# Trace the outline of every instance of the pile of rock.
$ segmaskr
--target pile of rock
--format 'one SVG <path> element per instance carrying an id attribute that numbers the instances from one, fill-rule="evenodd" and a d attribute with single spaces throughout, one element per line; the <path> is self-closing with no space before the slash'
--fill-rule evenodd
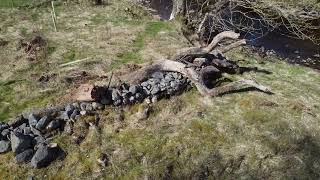
<path id="1" fill-rule="evenodd" d="M 160 72 L 156 72 L 147 80 L 138 85 L 134 85 L 130 86 L 126 84 L 122 84 L 119 88 L 109 88 L 101 98 L 101 104 L 108 105 L 112 104 L 116 106 L 132 104 L 140 102 L 145 99 L 152 101 L 150 102 L 154 102 L 158 99 L 165 96 L 172 96 L 178 94 L 184 90 L 190 85 L 190 81 L 186 78 L 183 77 L 180 73 L 172 72 L 165 72 L 167 73 Z"/>
<path id="2" fill-rule="evenodd" d="M 65 154 L 56 144 L 50 144 L 49 138 L 53 136 L 60 131 L 64 131 L 69 134 L 73 134 L 73 124 L 83 116 L 92 115 L 96 115 L 98 110 L 103 110 L 106 105 L 113 105 L 118 106 L 131 104 L 143 101 L 145 99 L 153 102 L 162 97 L 167 96 L 171 96 L 181 92 L 189 86 L 190 82 L 180 74 L 171 72 L 165 73 L 157 72 L 152 75 L 151 78 L 138 85 L 131 85 L 123 84 L 119 87 L 113 88 L 106 90 L 99 102 L 77 102 L 69 104 L 65 106 L 53 107 L 47 108 L 38 112 L 28 113 L 17 117 L 11 120 L 7 123 L 0 123 L 0 153 L 13 152 L 17 163 L 30 163 L 33 168 L 40 168 L 48 166 L 54 160 Z"/>

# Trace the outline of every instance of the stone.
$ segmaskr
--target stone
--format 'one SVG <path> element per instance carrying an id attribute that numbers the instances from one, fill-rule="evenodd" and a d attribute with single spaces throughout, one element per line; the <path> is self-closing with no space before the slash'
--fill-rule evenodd
<path id="1" fill-rule="evenodd" d="M 13 128 L 14 129 L 24 123 L 28 123 L 28 119 L 25 119 L 22 115 L 20 116 L 19 116 L 9 121 L 7 126 L 9 126 Z M 5 126 L 1 126 L 0 131 L 4 129 L 6 129 Z"/>
<path id="2" fill-rule="evenodd" d="M 38 121 L 36 125 L 36 129 L 41 130 L 42 130 L 49 124 L 51 120 L 48 116 L 45 116 L 43 117 Z"/>
<path id="3" fill-rule="evenodd" d="M 75 119 L 77 115 L 81 114 L 79 113 L 81 112 L 77 109 L 75 109 L 70 116 L 70 119 Z"/>
<path id="4" fill-rule="evenodd" d="M 80 104 L 78 102 L 74 102 L 73 104 L 72 102 L 72 106 L 76 109 L 80 109 Z"/>
<path id="5" fill-rule="evenodd" d="M 51 147 L 47 145 L 40 145 L 31 160 L 31 166 L 34 168 L 41 168 L 46 167 L 52 163 L 55 160 L 61 156 L 62 152 L 62 150 L 58 147 Z"/>
<path id="6" fill-rule="evenodd" d="M 121 100 L 121 98 L 119 90 L 115 89 L 113 89 L 112 92 L 112 100 L 115 101 Z"/>
<path id="7" fill-rule="evenodd" d="M 134 85 L 133 85 L 129 87 L 129 91 L 131 94 L 132 95 L 136 94 L 136 92 L 137 94 L 139 90 L 138 86 Z"/>
<path id="8" fill-rule="evenodd" d="M 152 74 L 151 77 L 157 79 L 164 79 L 164 74 L 161 72 L 156 72 Z"/>
<path id="9" fill-rule="evenodd" d="M 149 85 L 150 84 L 146 81 L 144 82 L 142 82 L 141 85 L 143 87 L 145 87 Z"/>
<path id="10" fill-rule="evenodd" d="M 5 153 L 10 151 L 11 149 L 11 145 L 10 141 L 2 140 L 0 142 L 0 153 Z"/>
<path id="11" fill-rule="evenodd" d="M 154 95 L 158 94 L 160 92 L 160 88 L 158 86 L 154 86 L 151 91 L 151 94 Z"/>
<path id="12" fill-rule="evenodd" d="M 35 142 L 37 145 L 43 144 L 47 141 L 46 140 L 43 136 L 38 136 L 34 138 Z"/>
<path id="13" fill-rule="evenodd" d="M 31 128 L 32 127 L 25 127 L 23 130 L 23 134 L 26 135 L 28 135 L 32 133 Z"/>
<path id="14" fill-rule="evenodd" d="M 47 127 L 47 130 L 51 130 L 49 131 L 55 130 L 59 128 L 61 124 L 59 120 L 54 120 L 50 122 Z"/>
<path id="15" fill-rule="evenodd" d="M 70 117 L 67 111 L 61 111 L 60 114 L 59 119 L 66 121 L 70 119 Z"/>
<path id="16" fill-rule="evenodd" d="M 7 137 L 10 133 L 10 130 L 8 129 L 4 129 L 1 133 L 1 134 L 3 137 Z"/>
<path id="17" fill-rule="evenodd" d="M 18 133 L 11 132 L 11 145 L 12 151 L 16 154 L 18 154 L 26 150 L 27 149 L 33 148 L 33 138 L 31 136 Z"/>
<path id="18" fill-rule="evenodd" d="M 114 105 L 116 106 L 120 106 L 122 103 L 122 101 L 120 100 L 116 100 L 118 101 L 114 101 Z"/>
<path id="19" fill-rule="evenodd" d="M 75 109 L 75 108 L 72 104 L 69 104 L 65 107 L 65 111 L 68 115 L 69 116 L 72 114 Z"/>
<path id="20" fill-rule="evenodd" d="M 85 116 L 87 113 L 87 111 L 83 110 L 85 111 L 80 111 L 80 115 Z"/>
<path id="21" fill-rule="evenodd" d="M 15 157 L 15 161 L 19 164 L 23 163 L 27 163 L 30 162 L 34 154 L 34 150 L 32 149 L 28 149 L 24 151 L 23 152 L 16 155 Z"/>
<path id="22" fill-rule="evenodd" d="M 206 64 L 208 60 L 205 58 L 195 58 L 193 62 L 193 63 L 199 67 L 200 67 Z"/>
<path id="23" fill-rule="evenodd" d="M 38 129 L 31 127 L 31 131 L 34 135 L 41 136 L 42 134 Z"/>
<path id="24" fill-rule="evenodd" d="M 31 113 L 28 118 L 28 121 L 30 126 L 36 126 L 37 122 L 38 122 L 38 118 L 32 113 Z"/>
<path id="25" fill-rule="evenodd" d="M 84 110 L 91 112 L 89 111 L 93 111 L 94 110 L 92 104 L 88 103 L 86 106 L 86 109 Z"/>
<path id="26" fill-rule="evenodd" d="M 82 111 L 87 109 L 86 108 L 86 107 L 88 103 L 87 103 L 84 102 L 80 104 L 80 108 Z"/>
<path id="27" fill-rule="evenodd" d="M 101 104 L 97 102 L 93 102 L 92 105 L 93 109 L 96 110 L 103 110 L 104 108 L 105 107 Z"/>
<path id="28" fill-rule="evenodd" d="M 151 102 L 154 103 L 158 102 L 159 97 L 158 96 L 154 96 L 151 98 Z"/>
<path id="29" fill-rule="evenodd" d="M 135 95 L 135 99 L 138 101 L 142 101 L 144 97 L 141 93 L 136 93 Z"/>

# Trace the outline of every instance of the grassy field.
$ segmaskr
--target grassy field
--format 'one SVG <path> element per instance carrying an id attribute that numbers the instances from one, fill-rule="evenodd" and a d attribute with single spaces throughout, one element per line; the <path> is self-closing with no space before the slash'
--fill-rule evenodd
<path id="1" fill-rule="evenodd" d="M 55 162 L 46 169 L 32 169 L 27 165 L 18 165 L 14 163 L 12 153 L 0 154 L 0 179 L 24 179 L 29 176 L 39 179 L 199 179 L 209 177 L 209 179 L 280 179 L 318 179 L 320 175 L 320 105 L 320 73 L 308 68 L 286 64 L 273 57 L 262 58 L 246 48 L 241 48 L 227 54 L 228 58 L 237 61 L 241 66 L 252 67 L 271 72 L 267 74 L 262 72 L 248 72 L 240 76 L 227 76 L 231 79 L 254 78 L 260 83 L 271 87 L 275 94 L 269 95 L 258 92 L 245 92 L 230 94 L 210 99 L 201 97 L 197 91 L 193 90 L 171 99 L 166 99 L 152 105 L 152 113 L 147 120 L 138 120 L 136 114 L 145 104 L 124 108 L 124 121 L 119 122 L 116 117 L 123 112 L 116 108 L 109 108 L 102 112 L 99 126 L 83 130 L 83 123 L 90 120 L 84 118 L 76 123 L 75 134 L 85 135 L 85 140 L 79 145 L 74 144 L 71 136 L 63 133 L 57 135 L 53 141 L 58 143 L 67 153 L 66 159 Z M 165 22 L 154 19 L 142 9 L 124 0 L 100 7 L 64 6 L 57 6 L 58 32 L 54 32 L 50 19 L 50 11 L 46 8 L 24 10 L 0 9 L 0 38 L 10 43 L 0 49 L 0 120 L 5 121 L 10 117 L 29 109 L 66 102 L 65 95 L 81 83 L 97 81 L 96 79 L 74 82 L 65 81 L 67 76 L 80 69 L 96 76 L 102 76 L 129 63 L 137 64 L 161 58 L 169 58 L 180 48 L 190 46 L 184 38 L 177 22 Z M 34 61 L 28 61 L 23 50 L 18 48 L 20 39 L 28 39 L 34 35 L 41 35 L 48 40 L 48 50 L 46 56 Z M 107 167 L 98 166 L 97 159 L 100 153 L 107 153 L 110 162 Z M 57 74 L 46 83 L 38 81 L 39 77 L 50 74 Z M 80 59 L 86 60 L 70 66 L 60 67 L 63 63 L 73 62 Z"/>
<path id="2" fill-rule="evenodd" d="M 0 8 L 3 7 L 7 8 L 8 7 L 18 7 L 28 5 L 32 3 L 34 1 L 32 0 L 1 0 L 0 3 Z"/>

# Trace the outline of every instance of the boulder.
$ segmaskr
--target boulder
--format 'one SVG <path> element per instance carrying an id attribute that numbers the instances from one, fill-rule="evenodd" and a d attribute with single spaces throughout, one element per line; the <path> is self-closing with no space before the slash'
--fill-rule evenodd
<path id="1" fill-rule="evenodd" d="M 33 138 L 31 136 L 22 134 L 20 133 L 15 132 L 11 132 L 11 147 L 13 152 L 17 154 L 18 154 L 26 150 L 27 149 L 33 148 Z"/>
<path id="2" fill-rule="evenodd" d="M 28 149 L 24 151 L 23 152 L 16 155 L 15 157 L 15 161 L 20 164 L 21 163 L 26 163 L 30 162 L 34 154 L 34 150 L 32 149 Z"/>
<path id="3" fill-rule="evenodd" d="M 38 130 L 43 130 L 46 126 L 48 123 L 49 125 L 50 119 L 48 116 L 45 116 L 43 117 L 37 122 L 36 127 Z"/>
<path id="4" fill-rule="evenodd" d="M 63 153 L 63 151 L 58 147 L 52 147 L 48 145 L 40 145 L 36 152 L 31 160 L 31 166 L 34 168 L 41 168 L 46 167 L 49 165 L 55 160 L 60 157 Z"/>
<path id="5" fill-rule="evenodd" d="M 11 149 L 11 145 L 10 141 L 2 140 L 0 142 L 0 153 L 5 153 L 10 151 Z"/>

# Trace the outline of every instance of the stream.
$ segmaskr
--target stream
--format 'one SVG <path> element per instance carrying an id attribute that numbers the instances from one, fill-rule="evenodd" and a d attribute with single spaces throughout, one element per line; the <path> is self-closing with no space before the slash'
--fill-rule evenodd
<path id="1" fill-rule="evenodd" d="M 241 36 L 247 40 L 248 45 L 255 47 L 264 53 L 273 52 L 279 57 L 291 64 L 297 64 L 313 68 L 314 69 L 320 70 L 320 45 L 315 45 L 312 41 L 308 40 L 294 39 L 296 38 L 288 37 L 276 32 L 268 32 L 265 36 L 261 37 L 258 35 L 243 35 Z M 152 8 L 159 17 L 163 20 L 169 20 L 170 18 L 173 7 L 171 0 L 146 0 L 144 4 L 148 4 L 148 7 Z"/>

